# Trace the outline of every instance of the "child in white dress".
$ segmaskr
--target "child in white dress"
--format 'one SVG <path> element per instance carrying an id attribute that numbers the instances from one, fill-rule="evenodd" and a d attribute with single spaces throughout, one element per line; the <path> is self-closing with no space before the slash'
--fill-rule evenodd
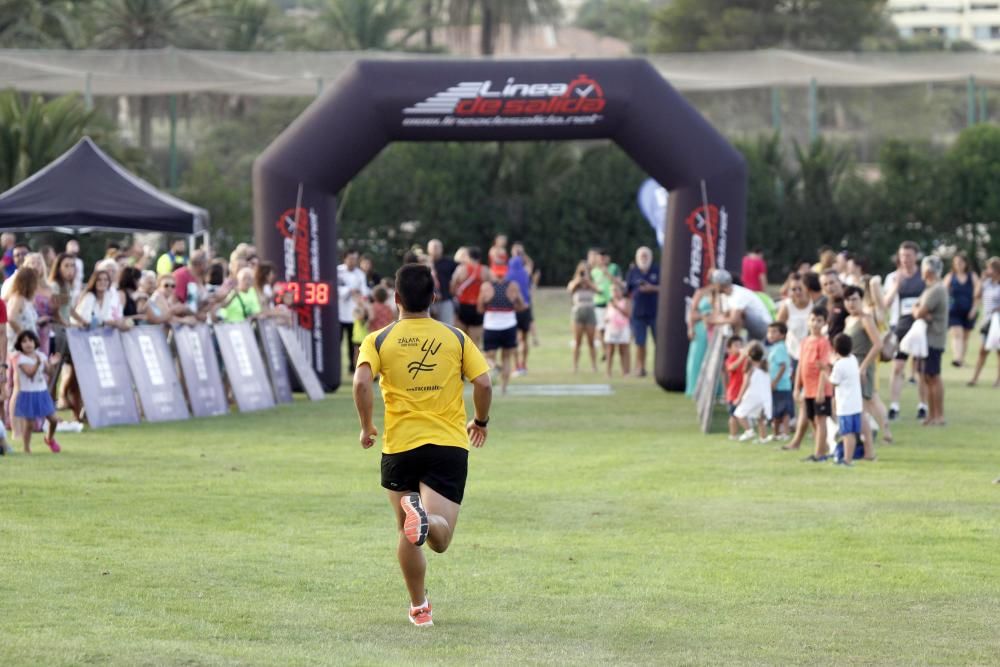
<path id="1" fill-rule="evenodd" d="M 763 346 L 755 340 L 748 348 L 747 352 L 750 362 L 749 378 L 744 383 L 742 393 L 734 414 L 744 432 L 738 439 L 742 442 L 752 440 L 755 435 L 749 419 L 757 419 L 758 442 L 766 442 L 766 431 L 767 423 L 772 419 L 772 399 L 770 375 L 767 369 L 766 354 Z"/>

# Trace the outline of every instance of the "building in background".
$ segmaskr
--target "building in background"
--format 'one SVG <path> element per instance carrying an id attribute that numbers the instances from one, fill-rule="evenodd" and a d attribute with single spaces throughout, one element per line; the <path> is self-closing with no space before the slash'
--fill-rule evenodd
<path id="1" fill-rule="evenodd" d="M 889 0 L 888 9 L 893 23 L 904 38 L 937 37 L 949 42 L 964 41 L 970 42 L 987 51 L 1000 51 L 1000 0 Z"/>

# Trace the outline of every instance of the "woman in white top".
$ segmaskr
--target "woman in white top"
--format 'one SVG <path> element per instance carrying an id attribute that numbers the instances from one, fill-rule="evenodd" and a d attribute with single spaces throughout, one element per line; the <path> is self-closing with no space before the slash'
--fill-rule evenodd
<path id="1" fill-rule="evenodd" d="M 813 307 L 812 303 L 801 278 L 798 274 L 792 274 L 787 283 L 788 297 L 782 301 L 776 317 L 776 321 L 785 323 L 788 328 L 786 343 L 789 356 L 797 363 L 802 340 L 808 335 L 808 319 Z M 792 374 L 794 375 L 795 369 L 793 365 Z"/>
<path id="2" fill-rule="evenodd" d="M 84 322 L 86 327 L 109 326 L 122 329 L 128 329 L 128 320 L 121 320 L 121 309 L 118 303 L 117 294 L 111 291 L 112 280 L 108 270 L 96 270 L 91 276 L 74 311 L 74 319 L 78 322 Z"/>
<path id="3" fill-rule="evenodd" d="M 968 382 L 968 386 L 973 386 L 977 383 L 989 354 L 986 348 L 986 340 L 991 324 L 992 316 L 1000 311 L 1000 257 L 995 256 L 989 259 L 978 286 L 977 301 L 982 304 L 982 311 L 984 324 L 981 330 L 982 342 L 973 378 Z M 1000 387 L 1000 364 L 998 364 L 998 375 L 993 387 Z M 997 350 L 998 362 L 1000 362 L 1000 350 Z"/>
<path id="4" fill-rule="evenodd" d="M 8 361 L 13 368 L 17 369 L 17 355 L 14 345 L 18 335 L 24 331 L 30 331 L 37 336 L 38 330 L 38 315 L 34 302 L 39 282 L 39 276 L 32 268 L 22 265 L 9 281 L 10 285 L 7 300 L 8 320 L 7 325 Z M 8 391 L 10 398 L 8 402 L 8 422 L 14 426 L 13 436 L 18 436 L 20 421 L 15 419 L 14 412 L 18 393 L 14 380 L 16 373 L 7 374 Z"/>

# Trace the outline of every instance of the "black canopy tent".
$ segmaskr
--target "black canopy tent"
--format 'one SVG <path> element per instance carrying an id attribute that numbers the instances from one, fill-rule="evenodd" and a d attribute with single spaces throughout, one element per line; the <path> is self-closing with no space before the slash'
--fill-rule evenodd
<path id="1" fill-rule="evenodd" d="M 209 215 L 207 211 L 161 191 L 128 171 L 104 152 L 88 137 L 84 137 L 75 146 L 44 168 L 0 195 L 0 229 L 7 231 L 55 231 L 68 234 L 95 231 L 145 231 L 190 236 L 208 233 Z"/>

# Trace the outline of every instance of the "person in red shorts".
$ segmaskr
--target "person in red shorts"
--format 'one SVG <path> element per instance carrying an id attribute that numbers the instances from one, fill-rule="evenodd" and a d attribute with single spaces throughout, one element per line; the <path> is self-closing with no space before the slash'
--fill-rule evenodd
<path id="1" fill-rule="evenodd" d="M 739 436 L 739 423 L 734 414 L 742 391 L 747 363 L 747 357 L 743 349 L 743 339 L 739 336 L 732 336 L 727 342 L 727 356 L 725 360 L 725 368 L 727 375 L 726 397 L 729 414 L 729 440 L 736 440 Z"/>
<path id="2" fill-rule="evenodd" d="M 815 436 L 815 451 L 803 461 L 810 462 L 824 461 L 828 458 L 827 431 L 827 418 L 832 415 L 832 385 L 821 381 L 822 373 L 830 373 L 832 348 L 829 339 L 822 333 L 827 321 L 827 310 L 821 306 L 814 308 L 808 319 L 809 334 L 802 342 L 793 393 L 796 398 L 804 397 L 805 414 L 802 416 L 813 425 Z M 797 449 L 802 442 L 798 432 L 788 449 Z"/>

